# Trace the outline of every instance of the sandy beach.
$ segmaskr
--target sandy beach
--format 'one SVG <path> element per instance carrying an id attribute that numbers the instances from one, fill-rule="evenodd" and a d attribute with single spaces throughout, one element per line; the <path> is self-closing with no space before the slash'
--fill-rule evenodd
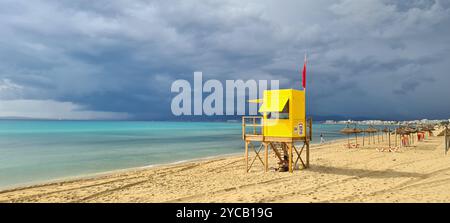
<path id="1" fill-rule="evenodd" d="M 266 174 L 261 163 L 256 163 L 250 172 L 246 173 L 243 153 L 238 156 L 230 156 L 171 165 L 117 172 L 99 176 L 37 185 L 0 191 L 0 202 L 450 202 L 450 155 L 444 155 L 444 144 L 443 137 L 432 136 L 421 142 L 416 142 L 412 147 L 402 148 L 397 152 L 380 152 L 376 149 L 386 147 L 388 140 L 356 149 L 348 149 L 343 146 L 347 140 L 338 140 L 332 143 L 311 146 L 311 165 L 309 169 L 297 170 L 293 173 L 277 172 L 272 168 Z M 271 168 L 276 166 L 275 156 L 270 154 Z"/>

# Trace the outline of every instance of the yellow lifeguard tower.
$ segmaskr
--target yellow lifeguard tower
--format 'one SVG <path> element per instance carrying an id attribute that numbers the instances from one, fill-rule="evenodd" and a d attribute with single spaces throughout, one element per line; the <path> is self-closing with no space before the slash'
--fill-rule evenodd
<path id="1" fill-rule="evenodd" d="M 266 90 L 263 95 L 263 99 L 250 100 L 251 103 L 262 103 L 259 110 L 262 116 L 247 116 L 242 118 L 242 136 L 245 143 L 245 149 L 246 171 L 249 171 L 257 158 L 264 166 L 267 172 L 269 167 L 268 157 L 271 149 L 279 160 L 279 170 L 288 170 L 292 173 L 299 160 L 304 168 L 309 168 L 309 145 L 312 133 L 312 120 L 306 120 L 305 101 L 305 91 L 290 89 L 282 89 L 278 90 Z M 249 166 L 249 148 L 254 150 L 255 154 Z M 300 142 L 303 143 L 302 149 L 298 149 L 295 144 Z M 264 161 L 259 155 L 264 147 Z M 305 163 L 302 157 L 302 153 L 306 149 Z M 255 145 L 259 143 L 258 150 Z M 294 162 L 294 153 L 295 151 L 296 157 Z"/>

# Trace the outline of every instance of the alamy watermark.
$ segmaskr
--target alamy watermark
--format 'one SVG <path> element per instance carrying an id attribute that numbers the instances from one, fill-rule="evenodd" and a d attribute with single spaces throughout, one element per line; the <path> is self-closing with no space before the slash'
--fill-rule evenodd
<path id="1" fill-rule="evenodd" d="M 269 80 L 225 80 L 225 88 L 220 80 L 212 79 L 204 81 L 202 72 L 194 72 L 193 86 L 186 80 L 177 80 L 172 83 L 171 92 L 178 94 L 172 99 L 171 106 L 171 110 L 173 114 L 177 116 L 186 115 L 205 115 L 209 116 L 216 115 L 245 115 L 248 106 L 248 115 L 258 115 L 258 104 L 254 103 L 247 103 L 246 99 L 253 99 L 262 98 L 263 92 L 268 89 Z M 270 80 L 270 89 L 275 90 L 279 89 L 279 80 Z"/>

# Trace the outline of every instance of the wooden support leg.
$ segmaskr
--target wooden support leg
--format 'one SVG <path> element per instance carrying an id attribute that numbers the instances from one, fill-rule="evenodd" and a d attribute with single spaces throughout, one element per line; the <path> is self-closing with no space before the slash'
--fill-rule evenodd
<path id="1" fill-rule="evenodd" d="M 391 146 L 391 136 L 389 131 L 388 134 L 388 138 L 389 142 L 388 140 L 389 144 L 389 149 Z"/>
<path id="2" fill-rule="evenodd" d="M 265 172 L 267 172 L 269 168 L 267 167 L 269 166 L 268 159 L 268 154 L 269 152 L 268 147 L 268 143 L 264 143 L 265 155 L 264 153 L 265 158 L 264 156 L 265 162 L 264 161 L 265 167 Z"/>
<path id="3" fill-rule="evenodd" d="M 445 146 L 445 154 L 447 154 L 448 148 L 449 141 L 448 143 L 447 127 L 444 131 L 446 132 L 444 132 Z"/>
<path id="4" fill-rule="evenodd" d="M 246 168 L 246 172 L 247 172 L 249 171 L 248 166 L 248 160 L 249 162 L 248 157 L 249 159 L 248 154 L 248 141 L 245 141 L 245 156 Z"/>
<path id="5" fill-rule="evenodd" d="M 397 147 L 397 133 L 395 133 L 395 147 Z"/>
<path id="6" fill-rule="evenodd" d="M 361 145 L 365 146 L 365 131 L 363 134 L 363 144 Z"/>
<path id="7" fill-rule="evenodd" d="M 306 143 L 306 168 L 309 168 L 309 162 L 310 164 L 309 159 L 310 150 L 309 145 L 309 140 L 307 140 Z"/>

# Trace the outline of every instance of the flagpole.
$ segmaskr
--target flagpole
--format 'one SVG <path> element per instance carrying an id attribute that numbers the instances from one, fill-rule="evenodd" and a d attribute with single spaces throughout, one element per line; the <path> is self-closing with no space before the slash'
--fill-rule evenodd
<path id="1" fill-rule="evenodd" d="M 304 64 L 302 72 L 302 85 L 305 97 L 305 115 L 306 117 L 307 111 L 307 102 L 308 102 L 307 98 L 306 81 L 307 59 L 307 55 L 305 50 L 304 60 Z M 306 123 L 309 123 L 307 119 L 307 117 L 304 118 L 306 118 Z"/>
<path id="2" fill-rule="evenodd" d="M 305 106 L 306 104 L 305 112 L 305 116 L 307 113 L 308 106 L 307 102 L 308 104 L 307 95 L 306 85 L 307 79 L 306 80 L 307 60 L 307 54 L 305 50 L 304 59 L 304 69 L 303 67 L 304 71 L 302 72 L 304 72 L 303 76 L 304 80 L 303 82 L 305 83 L 303 83 L 305 98 Z M 307 121 L 306 119 L 305 121 Z"/>

